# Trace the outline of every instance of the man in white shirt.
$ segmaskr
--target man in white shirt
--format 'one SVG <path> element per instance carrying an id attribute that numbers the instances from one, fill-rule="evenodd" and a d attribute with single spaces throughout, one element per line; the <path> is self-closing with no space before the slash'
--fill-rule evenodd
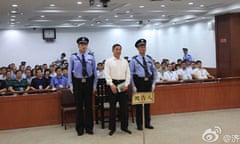
<path id="1" fill-rule="evenodd" d="M 202 68 L 202 63 L 199 59 L 198 61 L 196 61 L 197 68 L 195 68 L 192 72 L 192 76 L 193 74 L 194 79 L 202 80 L 207 79 L 214 79 L 215 77 L 208 73 L 208 71 L 206 69 Z"/>
<path id="2" fill-rule="evenodd" d="M 179 79 L 179 78 L 176 72 L 172 70 L 174 69 L 173 68 L 172 64 L 168 64 L 168 71 L 164 72 L 164 76 L 162 77 L 164 77 L 164 81 L 178 81 Z"/>
<path id="3" fill-rule="evenodd" d="M 126 92 L 128 90 L 128 86 L 130 83 L 130 73 L 129 66 L 128 62 L 124 59 L 120 57 L 121 55 L 122 46 L 119 44 L 114 44 L 112 47 L 113 57 L 110 58 L 106 60 L 105 65 L 104 71 L 105 77 L 107 83 L 110 87 L 110 115 L 109 130 L 110 128 L 109 136 L 113 135 L 116 130 L 115 114 L 116 108 L 116 102 L 119 101 L 120 109 L 121 126 L 121 130 L 130 134 L 132 133 L 128 129 L 128 96 Z"/>
<path id="4" fill-rule="evenodd" d="M 181 69 L 177 70 L 177 72 L 180 76 L 182 80 L 191 80 L 192 78 L 191 72 L 188 68 L 187 65 L 187 61 L 184 60 L 181 65 Z"/>

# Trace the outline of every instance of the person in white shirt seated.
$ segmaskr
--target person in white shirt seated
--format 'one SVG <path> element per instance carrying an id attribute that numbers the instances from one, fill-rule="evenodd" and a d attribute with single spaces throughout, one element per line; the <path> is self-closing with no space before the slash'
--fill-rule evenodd
<path id="1" fill-rule="evenodd" d="M 6 69 L 6 67 L 2 67 L 1 69 L 0 80 L 6 80 L 7 67 Z"/>
<path id="2" fill-rule="evenodd" d="M 155 67 L 157 71 L 157 82 L 159 82 L 163 80 L 163 74 L 161 72 L 161 64 L 158 62 L 153 63 L 155 64 Z"/>
<path id="3" fill-rule="evenodd" d="M 104 71 L 104 67 L 103 63 L 98 63 L 97 66 L 97 75 L 98 79 L 105 79 Z"/>
<path id="4" fill-rule="evenodd" d="M 178 81 L 179 79 L 178 75 L 177 75 L 176 71 L 173 71 L 173 65 L 172 64 L 168 64 L 168 71 L 164 72 L 164 73 L 163 77 L 164 81 Z"/>
<path id="5" fill-rule="evenodd" d="M 202 63 L 199 59 L 197 62 L 196 60 L 196 68 L 192 71 L 192 75 L 194 79 L 202 80 L 207 79 L 214 79 L 215 77 L 208 73 L 208 71 L 206 69 L 202 68 Z"/>
<path id="6" fill-rule="evenodd" d="M 178 74 L 181 80 L 192 80 L 192 77 L 191 72 L 187 66 L 187 61 L 183 61 L 181 65 L 181 68 L 177 70 L 177 74 Z"/>

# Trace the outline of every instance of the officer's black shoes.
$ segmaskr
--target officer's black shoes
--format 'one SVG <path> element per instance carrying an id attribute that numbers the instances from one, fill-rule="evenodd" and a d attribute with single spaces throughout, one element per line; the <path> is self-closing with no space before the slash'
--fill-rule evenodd
<path id="1" fill-rule="evenodd" d="M 153 129 L 155 128 L 151 125 L 146 126 L 147 129 Z"/>
<path id="2" fill-rule="evenodd" d="M 84 133 L 84 131 L 77 131 L 77 135 L 80 136 L 82 136 Z"/>
<path id="3" fill-rule="evenodd" d="M 94 134 L 92 130 L 86 130 L 86 133 L 90 135 L 93 135 Z"/>
<path id="4" fill-rule="evenodd" d="M 141 127 L 138 127 L 136 128 L 140 131 L 144 129 L 140 126 Z"/>
<path id="5" fill-rule="evenodd" d="M 111 136 L 116 132 L 113 130 L 111 130 L 109 133 L 110 137 Z"/>
<path id="6" fill-rule="evenodd" d="M 84 134 L 84 130 L 82 129 L 80 129 L 76 128 L 77 134 L 78 136 L 82 136 Z"/>
<path id="7" fill-rule="evenodd" d="M 127 132 L 125 133 L 131 134 L 131 131 L 127 129 L 122 129 L 122 131 Z"/>

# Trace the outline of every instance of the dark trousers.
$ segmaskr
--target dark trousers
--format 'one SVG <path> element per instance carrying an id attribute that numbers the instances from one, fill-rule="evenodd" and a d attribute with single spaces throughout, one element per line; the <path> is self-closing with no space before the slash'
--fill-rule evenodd
<path id="1" fill-rule="evenodd" d="M 152 80 L 150 77 L 148 81 L 145 81 L 144 78 L 140 78 L 136 76 L 134 76 L 134 82 L 137 89 L 137 92 L 151 92 L 152 88 Z M 142 119 L 143 115 L 142 117 L 142 105 L 136 105 L 136 118 L 137 128 L 142 127 L 143 120 Z M 150 126 L 150 120 L 151 122 L 150 113 L 150 104 L 145 104 L 144 107 L 145 123 L 145 127 Z"/>
<path id="2" fill-rule="evenodd" d="M 119 101 L 120 111 L 120 115 L 121 129 L 128 129 L 128 96 L 126 92 L 122 92 L 115 94 L 112 93 L 111 88 L 110 90 L 110 94 L 109 98 L 110 104 L 110 111 L 109 128 L 110 130 L 115 131 L 116 129 L 116 105 L 117 101 Z M 117 85 L 116 82 L 115 85 Z"/>
<path id="3" fill-rule="evenodd" d="M 74 93 L 77 110 L 76 117 L 76 129 L 78 132 L 84 130 L 84 128 L 87 130 L 93 130 L 93 118 L 92 101 L 93 83 L 93 77 L 86 79 L 86 82 L 84 83 L 80 80 L 82 79 L 73 78 L 73 91 Z"/>

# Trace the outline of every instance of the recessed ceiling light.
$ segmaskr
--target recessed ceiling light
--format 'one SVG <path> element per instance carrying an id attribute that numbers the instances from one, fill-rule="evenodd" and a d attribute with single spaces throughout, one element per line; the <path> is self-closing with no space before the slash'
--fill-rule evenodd
<path id="1" fill-rule="evenodd" d="M 119 15 L 114 15 L 115 18 L 119 17 L 117 16 Z"/>
<path id="2" fill-rule="evenodd" d="M 18 5 L 16 4 L 12 4 L 12 7 L 18 7 Z"/>
<path id="3" fill-rule="evenodd" d="M 102 5 L 101 4 L 97 4 L 96 7 L 102 7 Z"/>
<path id="4" fill-rule="evenodd" d="M 165 5 L 161 5 L 161 7 L 167 7 Z"/>
<path id="5" fill-rule="evenodd" d="M 110 20 L 106 18 L 105 21 L 109 21 Z"/>
<path id="6" fill-rule="evenodd" d="M 78 18 L 82 18 L 82 16 L 78 16 Z"/>
<path id="7" fill-rule="evenodd" d="M 101 24 L 101 21 L 96 21 L 96 24 Z"/>
<path id="8" fill-rule="evenodd" d="M 46 16 L 42 15 L 39 17 L 43 18 Z"/>
<path id="9" fill-rule="evenodd" d="M 10 12 L 14 14 L 18 12 L 14 10 L 12 10 L 12 11 Z"/>
<path id="10" fill-rule="evenodd" d="M 194 3 L 193 2 L 189 2 L 188 5 L 193 5 Z"/>
<path id="11" fill-rule="evenodd" d="M 144 6 L 142 5 L 140 6 L 138 7 L 140 8 L 144 8 Z"/>
<path id="12" fill-rule="evenodd" d="M 55 7 L 55 4 L 51 4 L 48 6 L 52 7 Z"/>
<path id="13" fill-rule="evenodd" d="M 12 22 L 9 24 L 14 25 L 16 24 Z"/>
<path id="14" fill-rule="evenodd" d="M 129 9 L 128 11 L 127 9 L 126 13 L 130 13 Z"/>
<path id="15" fill-rule="evenodd" d="M 128 17 L 132 18 L 135 16 L 131 15 Z"/>
<path id="16" fill-rule="evenodd" d="M 200 5 L 200 7 L 205 7 L 205 5 Z"/>
<path id="17" fill-rule="evenodd" d="M 83 2 L 79 1 L 76 3 L 79 5 L 83 4 Z"/>
<path id="18" fill-rule="evenodd" d="M 16 18 L 16 15 L 11 15 L 11 18 Z"/>
<path id="19" fill-rule="evenodd" d="M 15 19 L 10 19 L 10 21 L 15 21 Z"/>
<path id="20" fill-rule="evenodd" d="M 160 16 L 165 17 L 167 16 L 164 14 Z"/>

